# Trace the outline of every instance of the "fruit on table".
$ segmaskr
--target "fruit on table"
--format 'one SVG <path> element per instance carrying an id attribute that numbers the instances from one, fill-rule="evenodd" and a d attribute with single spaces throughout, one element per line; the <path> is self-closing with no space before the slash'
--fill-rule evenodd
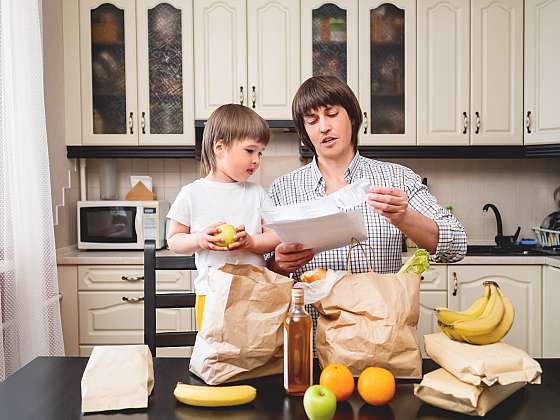
<path id="1" fill-rule="evenodd" d="M 389 370 L 379 367 L 368 367 L 362 371 L 358 379 L 358 393 L 368 404 L 375 405 L 382 405 L 386 404 L 394 397 L 396 390 L 396 384 L 394 376 Z"/>
<path id="2" fill-rule="evenodd" d="M 191 385 L 178 382 L 174 391 L 174 395 L 177 400 L 185 404 L 196 406 L 214 407 L 227 406 L 236 406 L 251 403 L 256 397 L 256 389 L 248 385 L 242 385 L 218 387 L 203 386 Z"/>
<path id="3" fill-rule="evenodd" d="M 334 363 L 327 366 L 322 370 L 319 381 L 320 385 L 326 386 L 328 388 L 335 394 L 337 401 L 344 401 L 349 399 L 353 393 L 355 385 L 353 375 L 347 367 L 341 364 Z"/>
<path id="4" fill-rule="evenodd" d="M 310 420 L 329 420 L 333 418 L 336 410 L 337 402 L 335 394 L 327 387 L 322 385 L 312 385 L 304 392 L 303 402 L 305 411 Z"/>
<path id="5" fill-rule="evenodd" d="M 505 296 L 503 294 L 497 283 L 490 281 L 483 284 L 485 289 L 484 296 L 473 303 L 470 308 L 462 312 L 451 311 L 446 308 L 435 308 L 438 319 L 438 324 L 443 332 L 453 340 L 466 342 L 472 344 L 491 344 L 500 341 L 509 331 L 513 324 L 515 312 L 511 300 Z"/>
<path id="6" fill-rule="evenodd" d="M 216 242 L 215 245 L 222 247 L 226 247 L 231 244 L 235 242 L 235 236 L 237 232 L 234 226 L 230 224 L 222 224 L 216 228 L 220 231 L 212 236 L 221 238 L 223 240 L 220 242 Z"/>

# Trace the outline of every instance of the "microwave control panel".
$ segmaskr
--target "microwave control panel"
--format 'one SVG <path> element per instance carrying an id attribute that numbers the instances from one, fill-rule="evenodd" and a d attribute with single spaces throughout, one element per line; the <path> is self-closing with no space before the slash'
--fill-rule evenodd
<path id="1" fill-rule="evenodd" d="M 155 207 L 144 207 L 143 212 L 143 226 L 144 240 L 150 239 L 157 240 L 158 234 L 158 224 L 159 218 Z"/>

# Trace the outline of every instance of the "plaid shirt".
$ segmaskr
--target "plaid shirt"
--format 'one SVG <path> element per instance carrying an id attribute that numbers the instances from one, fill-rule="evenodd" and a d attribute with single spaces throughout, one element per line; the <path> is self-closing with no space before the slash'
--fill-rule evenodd
<path id="1" fill-rule="evenodd" d="M 408 197 L 410 207 L 436 222 L 439 228 L 439 238 L 436 251 L 432 259 L 437 262 L 455 262 L 461 260 L 466 253 L 467 243 L 466 234 L 462 225 L 450 212 L 439 206 L 435 197 L 430 194 L 427 187 L 421 183 L 421 178 L 410 169 L 397 164 L 378 161 L 362 157 L 357 152 L 344 174 L 345 181 L 350 184 L 366 179 L 372 185 L 398 188 L 405 191 Z M 402 265 L 402 235 L 398 228 L 388 222 L 383 216 L 376 213 L 365 202 L 360 205 L 367 227 L 368 237 L 366 250 L 372 270 L 379 273 L 388 273 L 397 272 Z M 314 158 L 312 162 L 276 179 L 271 186 L 270 195 L 275 205 L 287 205 L 317 199 L 325 196 L 325 181 Z M 303 272 L 321 267 L 326 269 L 346 270 L 347 246 L 316 254 L 312 260 L 295 272 L 293 276 L 297 281 Z M 366 260 L 358 249 L 354 249 L 350 258 L 350 271 L 355 273 L 368 271 Z M 318 314 L 313 308 L 307 307 L 313 317 L 314 330 Z"/>

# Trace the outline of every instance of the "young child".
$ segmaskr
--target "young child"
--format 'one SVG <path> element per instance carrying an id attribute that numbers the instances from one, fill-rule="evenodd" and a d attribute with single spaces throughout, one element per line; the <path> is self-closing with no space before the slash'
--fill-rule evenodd
<path id="1" fill-rule="evenodd" d="M 202 171 L 205 176 L 183 187 L 171 207 L 167 216 L 171 221 L 167 239 L 169 248 L 178 254 L 194 254 L 198 274 L 194 282 L 196 297 L 196 317 L 197 329 L 201 328 L 205 297 L 208 291 L 208 275 L 210 267 L 220 268 L 224 263 L 266 265 L 262 254 L 272 251 L 280 241 L 272 231 L 263 230 L 259 212 L 260 208 L 273 206 L 265 190 L 259 185 L 246 181 L 259 167 L 262 153 L 269 141 L 270 133 L 267 123 L 256 113 L 247 107 L 235 104 L 228 104 L 220 107 L 213 112 L 207 121 L 203 134 L 201 160 Z M 222 239 L 213 235 L 219 232 L 218 226 L 225 223 L 236 226 L 235 242 L 226 247 L 218 246 Z"/>

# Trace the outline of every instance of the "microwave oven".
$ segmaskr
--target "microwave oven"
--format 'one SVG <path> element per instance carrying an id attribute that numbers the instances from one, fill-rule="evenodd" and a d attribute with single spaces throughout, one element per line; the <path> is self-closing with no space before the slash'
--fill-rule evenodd
<path id="1" fill-rule="evenodd" d="M 166 216 L 169 210 L 169 202 L 165 201 L 78 201 L 77 208 L 78 249 L 116 249 L 135 250 L 144 248 L 144 241 L 148 239 L 154 239 L 156 243 L 156 250 L 165 247 L 165 238 Z"/>

